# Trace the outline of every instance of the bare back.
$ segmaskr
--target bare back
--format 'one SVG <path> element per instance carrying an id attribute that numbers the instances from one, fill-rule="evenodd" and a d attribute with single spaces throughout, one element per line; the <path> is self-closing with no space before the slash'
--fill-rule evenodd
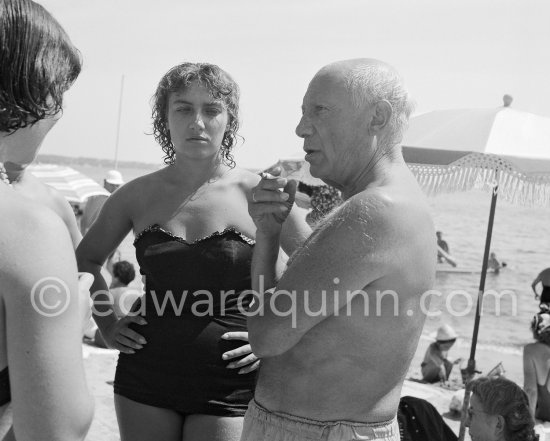
<path id="1" fill-rule="evenodd" d="M 380 187 L 368 188 L 350 199 L 313 233 L 312 237 L 301 252 L 307 256 L 310 267 L 301 266 L 300 251 L 294 256 L 279 286 L 284 285 L 285 276 L 296 267 L 301 267 L 304 279 L 316 277 L 316 266 L 329 259 L 333 268 L 322 269 L 338 277 L 339 271 L 361 262 L 356 271 L 375 272 L 374 280 L 363 287 L 363 293 L 358 293 L 344 306 L 309 330 L 296 345 L 282 354 L 263 359 L 256 392 L 256 400 L 271 411 L 278 411 L 322 421 L 341 420 L 364 422 L 377 422 L 392 419 L 396 413 L 403 381 L 417 345 L 425 319 L 420 302 L 422 294 L 433 286 L 435 271 L 435 233 L 425 199 L 408 170 L 400 170 L 392 181 Z M 340 243 L 331 243 L 317 262 L 314 255 L 333 235 L 338 235 Z M 364 252 L 356 245 L 364 240 L 367 235 L 371 249 Z M 332 291 L 342 288 L 336 282 L 325 288 Z M 350 206 L 360 207 L 355 214 Z"/>

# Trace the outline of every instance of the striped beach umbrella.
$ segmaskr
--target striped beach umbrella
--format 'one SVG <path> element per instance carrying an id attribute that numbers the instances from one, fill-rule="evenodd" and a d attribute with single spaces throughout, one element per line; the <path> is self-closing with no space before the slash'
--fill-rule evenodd
<path id="1" fill-rule="evenodd" d="M 69 202 L 81 204 L 85 202 L 89 197 L 97 195 L 104 195 L 108 196 L 110 193 L 95 181 L 85 175 L 70 167 L 61 165 L 47 164 L 36 164 L 28 167 L 28 171 L 42 182 L 54 188 L 62 194 Z"/>
<path id="2" fill-rule="evenodd" d="M 457 109 L 434 111 L 411 118 L 410 125 L 403 141 L 403 156 L 423 189 L 429 194 L 476 189 L 488 189 L 492 194 L 489 216 L 470 354 L 467 371 L 471 379 L 475 372 L 475 356 L 479 327 L 497 198 L 498 195 L 511 202 L 535 206 L 550 207 L 550 118 L 512 109 L 510 96 L 504 95 L 504 106 L 493 109 Z M 466 410 L 469 402 L 470 389 L 466 388 L 459 439 L 464 439 Z"/>

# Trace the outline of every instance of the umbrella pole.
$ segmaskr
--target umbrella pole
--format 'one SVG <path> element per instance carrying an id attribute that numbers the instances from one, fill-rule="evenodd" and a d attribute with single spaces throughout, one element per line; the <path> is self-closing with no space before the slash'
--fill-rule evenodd
<path id="1" fill-rule="evenodd" d="M 466 385 L 462 410 L 461 417 L 461 421 L 458 441 L 463 441 L 465 434 L 465 424 L 467 416 L 467 412 L 469 405 L 469 400 L 471 392 L 469 385 L 475 374 L 475 357 L 478 335 L 483 298 L 491 243 L 493 226 L 498 193 L 498 170 L 497 173 L 497 183 L 493 189 L 486 237 L 484 255 L 482 266 L 476 309 L 474 326 L 470 354 L 466 371 L 467 384 Z"/>

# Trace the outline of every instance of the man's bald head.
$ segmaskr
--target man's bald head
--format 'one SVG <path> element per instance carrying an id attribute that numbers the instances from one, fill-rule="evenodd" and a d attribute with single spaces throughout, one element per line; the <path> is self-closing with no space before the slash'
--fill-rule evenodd
<path id="1" fill-rule="evenodd" d="M 379 146 L 385 149 L 390 148 L 400 143 L 407 127 L 409 118 L 414 108 L 414 104 L 405 87 L 402 79 L 397 70 L 390 65 L 380 60 L 363 58 L 335 62 L 323 67 L 315 76 L 329 76 L 335 81 L 341 81 L 347 89 L 353 103 L 360 111 L 381 101 L 386 101 L 391 105 L 392 115 L 388 125 L 387 136 L 379 140 Z"/>

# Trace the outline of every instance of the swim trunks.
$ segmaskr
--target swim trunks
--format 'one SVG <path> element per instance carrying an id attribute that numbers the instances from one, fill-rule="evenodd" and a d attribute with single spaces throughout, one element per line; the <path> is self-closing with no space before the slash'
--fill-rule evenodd
<path id="1" fill-rule="evenodd" d="M 133 354 L 119 354 L 114 385 L 115 393 L 142 404 L 174 410 L 182 415 L 199 414 L 222 416 L 243 416 L 254 393 L 255 373 L 239 374 L 237 369 L 228 369 L 227 364 L 236 360 L 222 361 L 223 353 L 247 344 L 243 341 L 221 339 L 222 335 L 230 331 L 246 331 L 246 317 L 243 313 L 250 302 L 245 292 L 251 289 L 250 270 L 254 241 L 231 228 L 193 242 L 188 242 L 155 224 L 137 236 L 134 243 L 141 272 L 146 276 L 145 284 L 146 294 L 131 308 L 147 321 L 146 325 L 131 324 L 130 328 L 143 336 L 147 343 Z"/>
<path id="2" fill-rule="evenodd" d="M 388 421 L 377 423 L 361 423 L 345 421 L 334 421 L 328 422 L 316 421 L 287 414 L 269 411 L 252 400 L 249 405 L 245 418 L 241 441 L 260 441 L 264 440 L 275 441 L 304 441 L 308 440 L 333 441 L 400 441 L 400 432 L 396 417 Z"/>

